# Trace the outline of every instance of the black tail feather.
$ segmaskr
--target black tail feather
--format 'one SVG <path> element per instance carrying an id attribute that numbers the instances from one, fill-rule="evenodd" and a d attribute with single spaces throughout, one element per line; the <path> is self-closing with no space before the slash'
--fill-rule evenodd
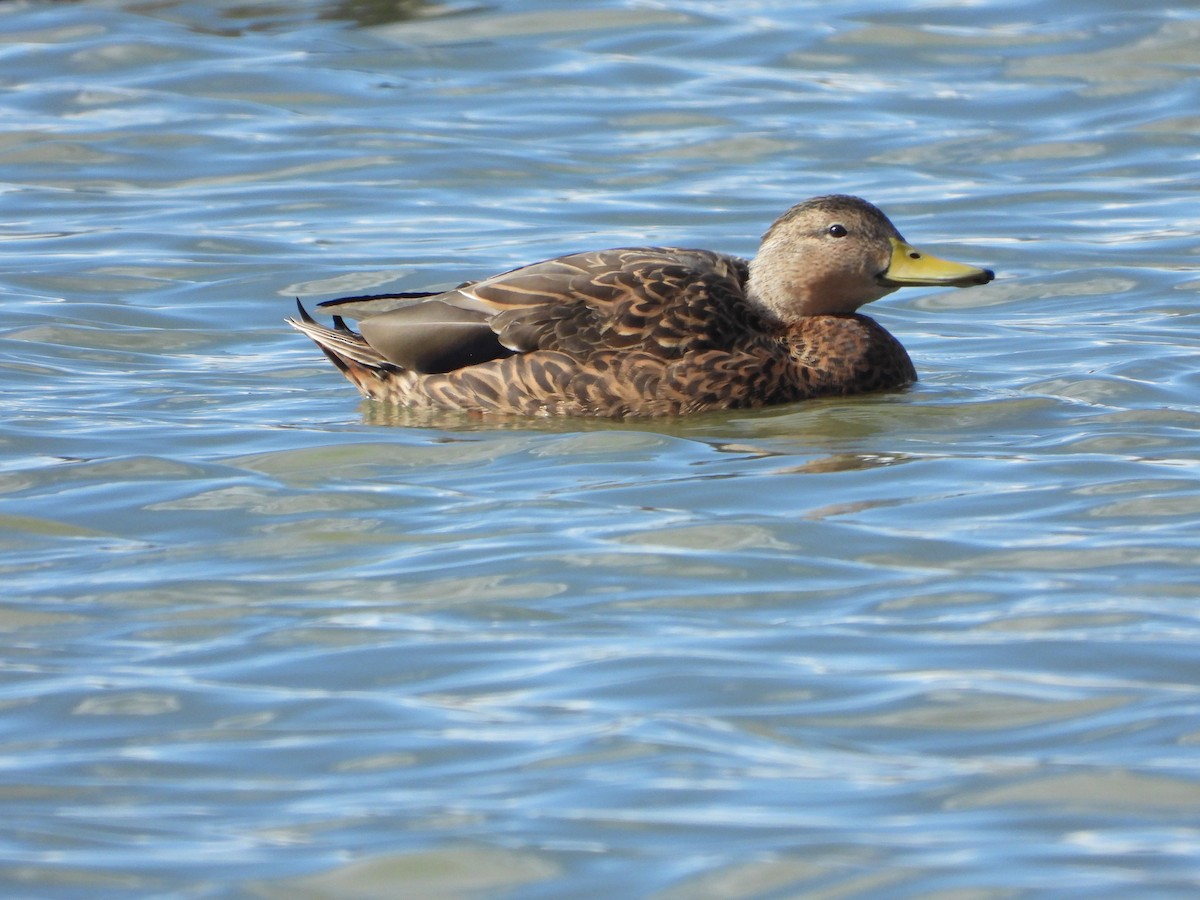
<path id="1" fill-rule="evenodd" d="M 296 301 L 297 308 L 301 321 L 308 323 L 317 324 L 315 319 L 310 315 L 297 296 Z"/>
<path id="2" fill-rule="evenodd" d="M 357 303 L 369 301 L 394 299 L 413 300 L 436 296 L 441 292 L 393 292 L 384 294 L 366 295 L 358 295 L 338 298 L 320 302 L 316 307 L 320 309 L 326 309 L 344 304 Z"/>

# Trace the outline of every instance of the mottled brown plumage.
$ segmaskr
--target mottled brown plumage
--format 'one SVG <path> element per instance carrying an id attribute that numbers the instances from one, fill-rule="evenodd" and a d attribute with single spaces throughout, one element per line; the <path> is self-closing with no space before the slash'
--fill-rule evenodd
<path id="1" fill-rule="evenodd" d="M 906 284 L 972 285 L 992 280 L 992 271 L 940 260 L 912 249 L 880 210 L 856 197 L 818 197 L 793 207 L 772 225 L 753 261 L 705 250 L 670 248 L 627 248 L 581 253 L 541 262 L 438 294 L 400 294 L 344 298 L 320 304 L 336 312 L 333 329 L 318 324 L 303 308 L 289 323 L 309 336 L 367 398 L 408 406 L 545 416 L 649 416 L 757 406 L 901 387 L 917 379 L 911 361 L 899 341 L 857 308 Z M 344 326 L 342 314 L 361 319 L 359 334 Z"/>

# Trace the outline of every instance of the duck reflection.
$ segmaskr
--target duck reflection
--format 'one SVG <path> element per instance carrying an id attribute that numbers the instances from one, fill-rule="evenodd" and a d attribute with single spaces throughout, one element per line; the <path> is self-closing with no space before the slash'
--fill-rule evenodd
<path id="1" fill-rule="evenodd" d="M 427 0 L 345 0 L 330 5 L 319 14 L 321 19 L 353 21 L 361 27 L 379 26 L 409 20 L 420 16 L 430 5 Z"/>

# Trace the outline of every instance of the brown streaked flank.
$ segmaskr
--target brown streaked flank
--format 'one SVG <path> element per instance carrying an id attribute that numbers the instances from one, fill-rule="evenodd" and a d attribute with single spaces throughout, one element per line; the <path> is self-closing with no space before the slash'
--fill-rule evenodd
<path id="1" fill-rule="evenodd" d="M 832 195 L 808 199 L 782 214 L 768 230 L 752 261 L 708 250 L 654 247 L 622 248 L 578 253 L 529 265 L 441 293 L 407 293 L 341 298 L 319 304 L 335 314 L 332 328 L 317 323 L 302 306 L 289 324 L 306 334 L 367 398 L 410 407 L 548 416 L 654 416 L 759 406 L 904 387 L 918 378 L 908 354 L 891 334 L 857 309 L 905 285 L 968 287 L 993 280 L 992 270 L 942 260 L 913 248 L 876 206 L 854 196 Z M 357 332 L 345 325 L 345 316 L 359 320 Z"/>

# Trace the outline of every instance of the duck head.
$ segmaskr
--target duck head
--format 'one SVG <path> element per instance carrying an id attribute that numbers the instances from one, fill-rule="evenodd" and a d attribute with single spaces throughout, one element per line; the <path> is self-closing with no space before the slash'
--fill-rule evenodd
<path id="1" fill-rule="evenodd" d="M 907 242 L 883 212 L 860 198 L 843 195 L 829 195 L 806 200 L 781 215 L 765 234 L 757 254 L 750 264 L 749 297 L 773 318 L 784 323 L 815 315 L 845 315 L 904 286 L 944 286 L 963 287 L 985 284 L 994 279 L 992 270 L 945 260 L 919 250 Z"/>

